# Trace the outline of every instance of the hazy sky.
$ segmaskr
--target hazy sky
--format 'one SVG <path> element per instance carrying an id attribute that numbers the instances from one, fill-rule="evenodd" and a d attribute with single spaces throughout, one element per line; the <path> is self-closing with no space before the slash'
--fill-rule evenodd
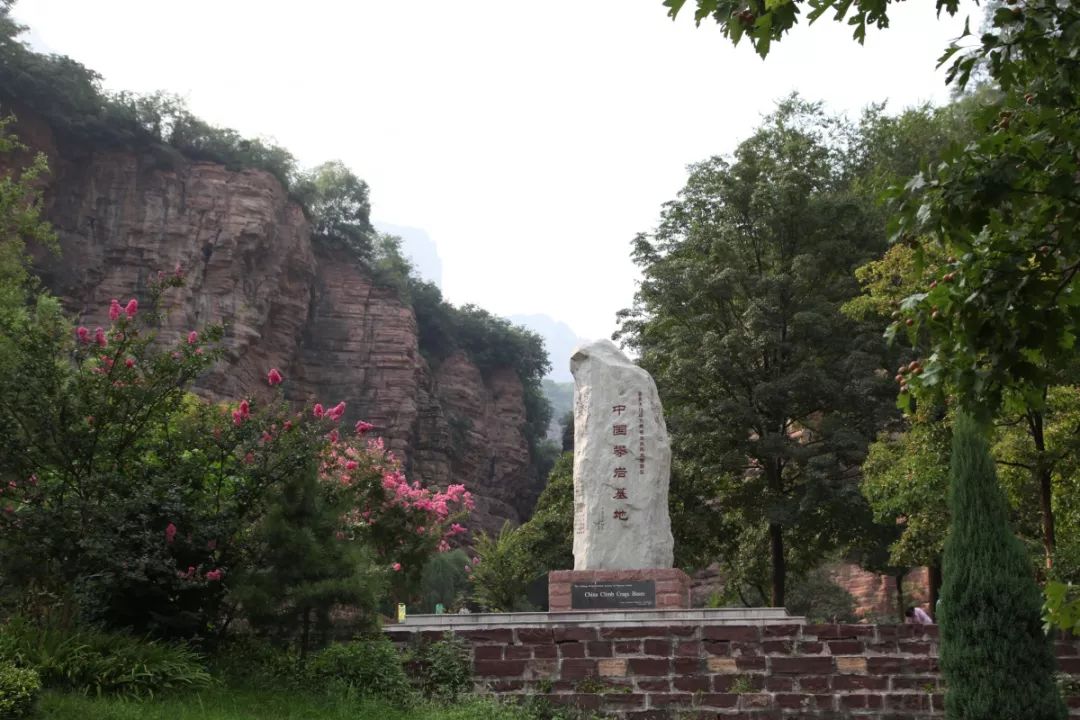
<path id="1" fill-rule="evenodd" d="M 195 114 L 250 135 L 269 136 L 291 150 L 305 166 L 340 158 L 370 184 L 374 219 L 426 229 L 443 259 L 443 293 L 454 303 L 473 302 L 499 314 L 544 313 L 570 324 L 581 337 L 608 336 L 615 327 L 614 313 L 631 302 L 637 273 L 628 256 L 632 237 L 655 226 L 661 205 L 681 189 L 687 164 L 731 151 L 778 99 L 793 90 L 853 114 L 870 102 L 888 99 L 893 109 L 948 97 L 935 60 L 962 26 L 964 17 L 936 20 L 932 2 L 894 3 L 892 28 L 871 32 L 864 48 L 851 41 L 849 28 L 831 22 L 799 27 L 762 62 L 746 44 L 733 49 L 713 23 L 695 29 L 689 13 L 673 24 L 659 0 L 308 0 L 302 3 L 271 0 L 20 0 L 15 15 L 34 30 L 34 44 L 72 57 L 103 74 L 107 88 L 146 91 L 161 89 L 184 95 Z"/>

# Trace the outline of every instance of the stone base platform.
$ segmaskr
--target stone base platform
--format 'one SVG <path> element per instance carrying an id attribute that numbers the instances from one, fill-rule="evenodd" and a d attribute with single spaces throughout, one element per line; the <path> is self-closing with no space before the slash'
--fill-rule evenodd
<path id="1" fill-rule="evenodd" d="M 554 613 L 538 612 L 449 614 L 408 614 L 404 623 L 385 625 L 384 630 L 389 633 L 436 633 L 499 629 L 588 628 L 673 628 L 725 626 L 764 626 L 771 625 L 802 626 L 806 618 L 789 615 L 784 608 L 696 608 L 698 609 L 569 611 Z"/>
<path id="2" fill-rule="evenodd" d="M 600 612 L 654 609 L 686 609 L 690 607 L 690 577 L 682 570 L 670 568 L 655 568 L 630 570 L 563 570 L 550 572 L 548 577 L 549 611 L 558 613 L 585 609 Z M 584 586 L 595 586 L 590 595 L 618 593 L 624 597 L 616 598 L 612 597 L 591 599 L 584 596 Z M 638 597 L 625 597 L 632 594 Z"/>

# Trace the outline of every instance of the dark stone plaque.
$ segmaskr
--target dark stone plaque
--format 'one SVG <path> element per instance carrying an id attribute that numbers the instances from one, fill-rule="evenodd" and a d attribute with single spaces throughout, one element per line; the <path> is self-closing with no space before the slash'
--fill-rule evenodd
<path id="1" fill-rule="evenodd" d="M 641 580 L 639 581 L 615 581 L 584 583 L 571 583 L 571 609 L 643 609 L 656 607 L 655 580 Z"/>

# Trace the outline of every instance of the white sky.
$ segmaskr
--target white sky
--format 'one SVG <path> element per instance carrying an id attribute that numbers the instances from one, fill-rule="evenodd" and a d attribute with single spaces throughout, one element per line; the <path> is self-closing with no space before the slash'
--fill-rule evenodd
<path id="1" fill-rule="evenodd" d="M 614 312 L 631 304 L 637 273 L 628 256 L 632 237 L 655 226 L 662 203 L 674 197 L 685 181 L 687 164 L 732 151 L 777 100 L 792 90 L 853 114 L 870 102 L 887 99 L 893 109 L 948 97 L 935 59 L 963 26 L 963 16 L 938 20 L 928 0 L 892 4 L 892 28 L 870 32 L 865 48 L 850 40 L 850 28 L 823 20 L 811 28 L 801 25 L 762 62 L 746 43 L 734 49 L 711 22 L 695 30 L 690 11 L 673 24 L 659 0 L 305 0 L 184 0 L 20 0 L 15 15 L 33 29 L 35 43 L 74 58 L 104 75 L 107 88 L 140 91 L 165 90 L 185 96 L 195 114 L 248 135 L 270 136 L 295 154 L 303 166 L 340 158 L 370 184 L 374 219 L 426 229 L 443 257 L 443 293 L 454 303 L 472 302 L 498 314 L 543 313 L 568 323 L 582 338 L 608 336 L 615 328 Z M 966 5 L 976 27 L 979 9 Z"/>

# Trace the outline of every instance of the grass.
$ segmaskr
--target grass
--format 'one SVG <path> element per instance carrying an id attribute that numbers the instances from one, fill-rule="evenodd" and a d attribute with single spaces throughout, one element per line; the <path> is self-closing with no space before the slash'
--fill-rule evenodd
<path id="1" fill-rule="evenodd" d="M 190 693 L 153 700 L 127 700 L 107 697 L 101 698 L 47 691 L 42 697 L 35 720 L 190 720 L 367 720 L 512 720 L 522 717 L 519 710 L 482 699 L 468 700 L 452 706 L 427 706 L 405 709 L 380 702 L 330 695 L 314 695 L 285 691 L 247 690 L 232 688 L 214 688 L 197 693 Z"/>

